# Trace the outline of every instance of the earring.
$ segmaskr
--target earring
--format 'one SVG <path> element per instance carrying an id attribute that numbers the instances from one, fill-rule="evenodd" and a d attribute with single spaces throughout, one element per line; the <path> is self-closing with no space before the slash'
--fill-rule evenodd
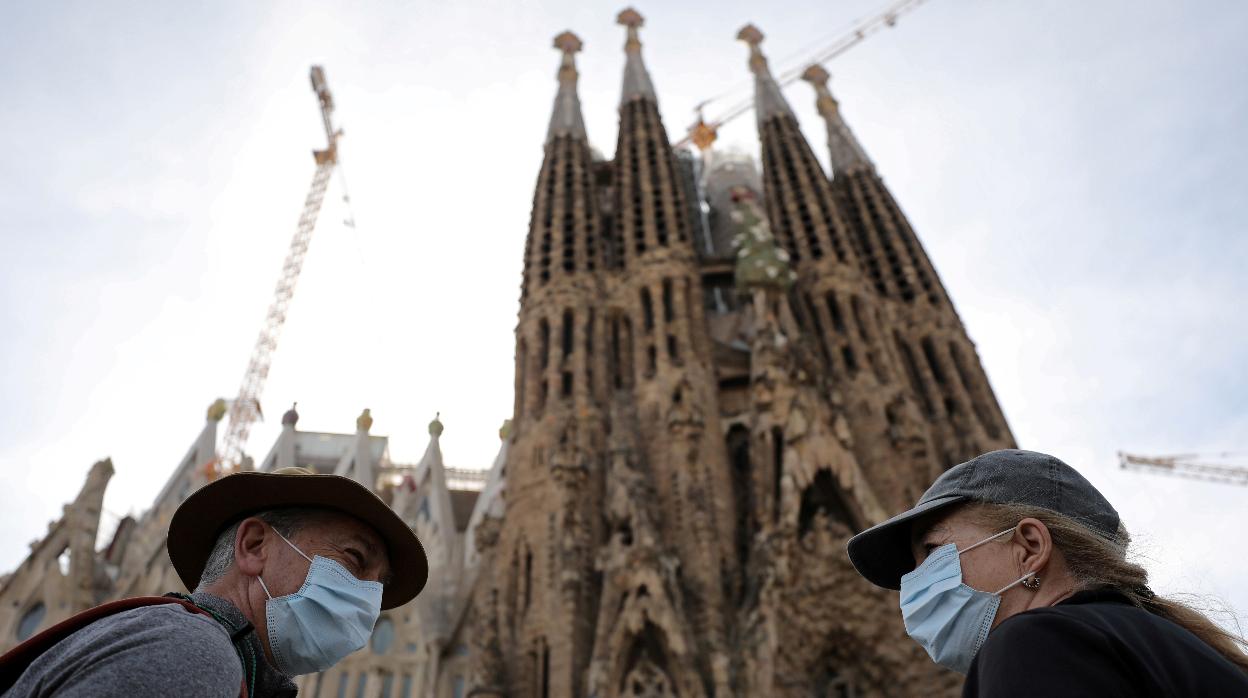
<path id="1" fill-rule="evenodd" d="M 1033 575 L 1028 579 L 1023 581 L 1022 584 L 1025 587 L 1032 590 L 1036 590 L 1040 588 L 1040 577 L 1037 575 Z"/>

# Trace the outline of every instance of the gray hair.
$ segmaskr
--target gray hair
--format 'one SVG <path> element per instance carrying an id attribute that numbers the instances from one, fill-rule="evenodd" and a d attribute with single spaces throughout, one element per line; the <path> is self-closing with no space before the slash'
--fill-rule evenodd
<path id="1" fill-rule="evenodd" d="M 234 544 L 242 519 L 230 525 L 220 533 L 206 562 L 199 582 L 195 591 L 199 591 L 222 578 L 234 562 Z M 290 507 L 261 512 L 253 515 L 272 527 L 284 537 L 290 538 L 324 513 L 322 509 Z"/>

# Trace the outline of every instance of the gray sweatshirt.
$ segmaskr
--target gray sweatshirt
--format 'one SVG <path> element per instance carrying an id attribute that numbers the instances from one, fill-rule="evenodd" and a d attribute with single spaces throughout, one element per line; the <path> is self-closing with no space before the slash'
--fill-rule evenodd
<path id="1" fill-rule="evenodd" d="M 67 698 L 141 696 L 177 696 L 223 698 L 238 696 L 244 676 L 244 666 L 225 626 L 211 617 L 189 612 L 180 606 L 170 604 L 132 609 L 96 621 L 59 642 L 34 661 L 3 698 L 50 697 Z M 294 682 L 268 665 L 254 630 L 245 639 L 244 656 L 255 656 L 255 670 L 248 672 L 249 685 L 254 680 L 252 698 L 285 697 L 296 695 Z M 198 592 L 191 600 L 241 628 L 245 620 L 242 613 L 226 600 Z"/>

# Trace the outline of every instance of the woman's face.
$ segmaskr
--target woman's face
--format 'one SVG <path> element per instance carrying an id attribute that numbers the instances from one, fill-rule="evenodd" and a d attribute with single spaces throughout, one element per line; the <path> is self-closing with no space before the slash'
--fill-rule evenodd
<path id="1" fill-rule="evenodd" d="M 1021 521 L 1011 532 L 966 552 L 960 556 L 963 583 L 977 590 L 994 593 L 1016 582 L 1026 574 L 1041 571 L 1047 566 L 1052 550 L 1047 530 L 1040 521 L 1028 518 Z M 972 546 L 1003 531 L 989 529 L 974 520 L 973 509 L 959 507 L 950 512 L 937 512 L 929 519 L 920 519 L 913 527 L 911 546 L 917 568 L 935 548 L 951 543 L 960 551 L 965 551 Z M 1017 613 L 1037 605 L 1038 596 L 1047 598 L 1049 594 L 1037 594 L 1016 585 L 1002 593 L 1002 603 L 993 625 Z"/>

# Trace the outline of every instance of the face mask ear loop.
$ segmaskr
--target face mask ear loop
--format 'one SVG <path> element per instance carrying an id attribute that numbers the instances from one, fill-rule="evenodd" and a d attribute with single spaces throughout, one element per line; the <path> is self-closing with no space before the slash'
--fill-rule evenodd
<path id="1" fill-rule="evenodd" d="M 314 561 L 294 545 L 274 527 L 272 526 L 274 533 L 301 556 L 311 563 Z"/>
<path id="2" fill-rule="evenodd" d="M 261 585 L 266 595 L 270 600 L 273 598 L 264 582 L 262 578 L 258 574 L 257 578 Z"/>
<path id="3" fill-rule="evenodd" d="M 1016 526 L 1012 526 L 1012 527 L 993 535 L 981 541 L 970 546 L 963 550 L 959 551 L 959 555 L 963 554 L 987 543 L 997 539 L 1015 530 Z"/>

